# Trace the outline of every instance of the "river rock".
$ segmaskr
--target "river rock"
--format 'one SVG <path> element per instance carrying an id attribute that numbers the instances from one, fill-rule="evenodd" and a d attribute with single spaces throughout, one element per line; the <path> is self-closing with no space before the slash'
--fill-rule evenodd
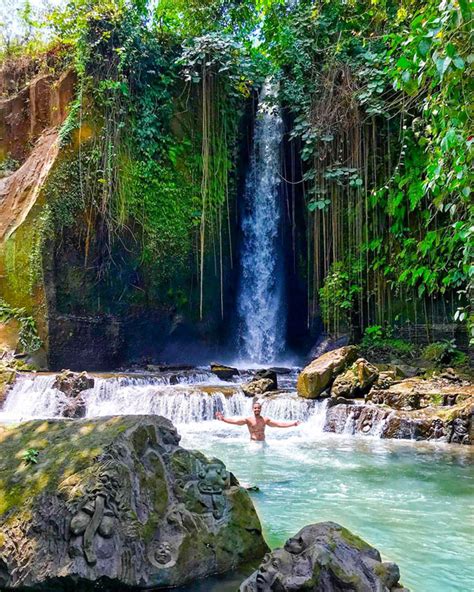
<path id="1" fill-rule="evenodd" d="M 421 440 L 434 440 L 448 443 L 468 445 L 474 441 L 474 424 L 473 420 L 474 398 L 470 399 L 451 407 L 427 407 L 420 409 L 392 409 L 386 405 L 380 406 L 372 403 L 367 405 L 339 404 L 328 407 L 324 430 L 329 432 L 366 435 L 376 435 L 382 438 Z"/>
<path id="2" fill-rule="evenodd" d="M 258 570 L 241 584 L 239 592 L 396 592 L 409 592 L 399 584 L 400 574 L 398 566 L 394 563 L 382 562 L 379 551 L 338 524 L 331 522 L 324 522 L 306 526 L 293 537 L 287 540 L 284 547 L 266 555 Z"/>
<path id="3" fill-rule="evenodd" d="M 471 445 L 474 439 L 473 413 L 474 409 L 474 398 L 446 409 L 429 407 L 413 411 L 393 411 L 388 415 L 381 431 L 381 438 L 425 440 L 434 440 L 454 444 Z"/>
<path id="4" fill-rule="evenodd" d="M 228 380 L 235 376 L 239 376 L 239 370 L 233 367 L 215 363 L 211 363 L 210 368 L 211 372 L 216 375 L 219 379 L 224 380 Z"/>
<path id="5" fill-rule="evenodd" d="M 277 373 L 275 370 L 271 369 L 260 369 L 255 372 L 255 379 L 270 379 L 272 382 L 272 389 L 270 390 L 277 390 L 278 388 Z"/>
<path id="6" fill-rule="evenodd" d="M 85 372 L 78 373 L 68 370 L 64 370 L 59 374 L 58 374 L 52 388 L 58 389 L 67 396 L 73 398 L 79 395 L 83 391 L 94 387 L 94 379 Z"/>
<path id="7" fill-rule="evenodd" d="M 378 404 L 384 404 L 396 409 L 409 410 L 422 408 L 430 406 L 452 406 L 467 401 L 474 396 L 474 388 L 472 384 L 455 383 L 439 378 L 423 379 L 418 376 L 389 384 L 381 384 L 377 381 L 366 397 L 366 400 Z"/>
<path id="8" fill-rule="evenodd" d="M 331 395 L 338 397 L 345 397 L 350 398 L 364 396 L 376 381 L 379 375 L 378 369 L 373 365 L 363 358 L 359 358 L 348 370 L 336 377 L 331 388 Z"/>
<path id="9" fill-rule="evenodd" d="M 312 399 L 317 397 L 332 384 L 337 375 L 341 373 L 347 366 L 356 360 L 357 354 L 357 348 L 354 346 L 346 346 L 326 353 L 314 360 L 302 370 L 298 377 L 297 386 L 298 394 L 303 397 Z"/>
<path id="10" fill-rule="evenodd" d="M 11 386 L 14 382 L 16 378 L 16 371 L 13 369 L 1 363 L 0 364 L 0 409 L 6 397 L 7 393 Z"/>
<path id="11" fill-rule="evenodd" d="M 387 417 L 390 415 L 391 411 L 374 405 L 339 404 L 330 407 L 327 412 L 324 431 L 338 433 L 373 435 L 381 430 Z"/>
<path id="12" fill-rule="evenodd" d="M 86 404 L 81 393 L 86 390 L 94 387 L 94 379 L 85 372 L 78 373 L 67 370 L 63 370 L 56 378 L 53 387 L 64 393 L 67 397 L 67 401 L 62 410 L 62 416 L 68 418 L 80 418 L 85 416 L 86 410 Z"/>
<path id="13" fill-rule="evenodd" d="M 274 385 L 275 384 L 273 380 L 269 378 L 260 378 L 241 385 L 242 390 L 246 396 L 251 397 L 262 395 L 265 393 L 270 392 L 275 390 Z"/>
<path id="14" fill-rule="evenodd" d="M 220 460 L 207 458 L 199 452 L 186 450 L 179 446 L 179 437 L 171 422 L 159 416 L 124 416 L 91 420 L 34 420 L 17 427 L 0 427 L 0 589 L 80 590 L 107 585 L 118 589 L 178 586 L 193 579 L 232 569 L 242 563 L 263 556 L 267 548 L 262 535 L 260 522 L 248 494 Z"/>

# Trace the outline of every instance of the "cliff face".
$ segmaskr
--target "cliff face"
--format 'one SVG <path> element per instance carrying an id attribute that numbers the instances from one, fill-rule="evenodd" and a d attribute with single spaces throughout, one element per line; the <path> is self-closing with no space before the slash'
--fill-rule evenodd
<path id="1" fill-rule="evenodd" d="M 205 318 L 198 320 L 198 287 L 193 237 L 185 261 L 178 264 L 164 247 L 171 271 L 163 280 L 159 265 L 149 258 L 140 240 L 141 226 L 132 219 L 113 233 L 113 241 L 103 245 L 103 221 L 93 215 L 91 204 L 100 201 L 100 195 L 91 195 L 84 191 L 84 180 L 100 175 L 100 163 L 89 160 L 101 133 L 101 125 L 92 117 L 84 119 L 76 130 L 73 124 L 68 146 L 59 147 L 58 131 L 68 114 L 68 107 L 74 97 L 75 75 L 68 71 L 56 77 L 51 74 L 41 75 L 26 64 L 22 71 L 0 70 L 0 163 L 0 257 L 0 297 L 9 307 L 20 307 L 35 319 L 43 345 L 40 365 L 53 369 L 72 368 L 109 369 L 141 359 L 158 359 L 165 362 L 195 363 L 222 354 L 218 347 L 230 325 L 229 319 L 235 281 L 231 267 L 224 261 L 223 280 L 216 271 L 216 246 L 209 243 L 206 263 Z M 163 221 L 161 232 L 165 244 L 175 230 L 166 228 L 165 221 L 179 215 L 170 209 L 168 193 L 152 195 Z M 190 210 L 181 217 L 194 234 L 193 215 Z M 229 246 L 225 239 L 221 247 L 224 259 L 228 259 Z M 236 230 L 233 220 L 228 232 Z"/>
<path id="2" fill-rule="evenodd" d="M 67 107 L 73 97 L 75 76 L 70 70 L 57 77 L 50 75 L 37 75 L 24 86 L 18 89 L 32 75 L 27 63 L 23 69 L 14 73 L 8 69 L 0 70 L 0 90 L 3 96 L 0 100 L 0 162 L 3 176 L 0 180 L 0 296 L 10 307 L 21 307 L 36 320 L 46 353 L 48 345 L 48 305 L 42 278 L 42 258 L 40 250 L 40 232 L 44 207 L 41 192 L 49 173 L 57 158 L 59 151 L 57 127 L 63 122 L 67 114 Z"/>

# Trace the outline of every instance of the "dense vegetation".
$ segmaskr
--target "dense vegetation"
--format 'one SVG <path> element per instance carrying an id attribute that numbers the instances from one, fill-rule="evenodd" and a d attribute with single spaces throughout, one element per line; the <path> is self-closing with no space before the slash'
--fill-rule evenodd
<path id="1" fill-rule="evenodd" d="M 4 58 L 13 59 L 19 55 L 42 56 L 54 46 L 64 69 L 68 61 L 78 74 L 77 97 L 60 132 L 65 156 L 53 172 L 47 191 L 49 210 L 45 233 L 55 237 L 76 228 L 84 272 L 77 285 L 91 285 L 90 302 L 108 299 L 117 305 L 169 300 L 174 307 L 191 309 L 196 317 L 205 317 L 207 291 L 224 317 L 226 277 L 236 257 L 233 233 L 243 115 L 251 110 L 252 98 L 267 75 L 278 79 L 287 130 L 288 164 L 285 174 L 294 246 L 294 261 L 308 288 L 308 327 L 321 313 L 328 331 L 336 333 L 350 329 L 356 335 L 375 325 L 377 331 L 405 323 L 459 322 L 474 327 L 469 298 L 474 237 L 469 175 L 472 164 L 472 14 L 468 1 L 401 1 L 163 0 L 158 3 L 143 0 L 73 0 L 36 20 L 28 2 L 23 11 L 23 38 L 3 40 Z M 302 218 L 293 213 L 297 199 L 305 203 Z M 127 277 L 118 283 L 126 261 Z"/>

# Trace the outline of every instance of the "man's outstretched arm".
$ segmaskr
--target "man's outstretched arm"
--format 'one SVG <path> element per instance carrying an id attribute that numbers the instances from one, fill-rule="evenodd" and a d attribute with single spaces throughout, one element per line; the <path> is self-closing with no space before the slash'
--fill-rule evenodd
<path id="1" fill-rule="evenodd" d="M 246 419 L 237 419 L 225 418 L 223 414 L 224 413 L 218 412 L 215 415 L 216 419 L 217 419 L 226 423 L 234 425 L 238 425 L 243 426 L 241 425 L 246 425 L 247 421 Z"/>
<path id="2" fill-rule="evenodd" d="M 273 420 L 267 417 L 266 421 L 266 425 L 273 427 L 283 428 L 294 427 L 300 425 L 301 422 L 299 421 L 286 422 Z"/>

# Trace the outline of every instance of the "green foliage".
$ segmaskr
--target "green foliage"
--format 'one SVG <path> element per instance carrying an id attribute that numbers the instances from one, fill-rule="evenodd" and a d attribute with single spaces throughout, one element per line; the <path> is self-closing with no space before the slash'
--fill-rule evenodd
<path id="1" fill-rule="evenodd" d="M 316 313 L 319 305 L 328 330 L 350 329 L 355 323 L 374 331 L 365 338 L 382 341 L 393 337 L 376 333 L 399 314 L 429 323 L 432 302 L 452 302 L 444 316 L 455 314 L 455 322 L 470 324 L 472 312 L 468 296 L 472 285 L 474 246 L 473 207 L 471 198 L 473 69 L 471 36 L 472 14 L 469 2 L 426 0 L 414 2 L 319 1 L 247 0 L 163 0 L 155 4 L 146 0 L 72 0 L 51 12 L 47 21 L 62 42 L 71 44 L 79 80 L 77 96 L 58 135 L 68 157 L 51 173 L 46 192 L 48 209 L 40 235 L 81 225 L 85 267 L 96 269 L 98 282 L 115 278 L 112 268 L 120 266 L 124 250 L 139 248 L 133 268 L 152 292 L 180 294 L 179 276 L 198 274 L 202 316 L 203 286 L 210 273 L 220 278 L 222 303 L 224 267 L 233 260 L 229 219 L 235 183 L 239 123 L 247 101 L 264 76 L 273 75 L 280 83 L 280 98 L 290 125 L 289 138 L 296 163 L 292 182 L 301 187 L 307 205 L 304 222 L 308 243 L 295 259 L 307 258 L 308 308 Z M 23 27 L 30 37 L 35 26 L 31 10 L 24 13 Z M 44 242 L 35 239 L 34 259 L 39 262 Z"/>
<path id="2" fill-rule="evenodd" d="M 361 290 L 358 280 L 358 262 L 350 261 L 339 261 L 332 264 L 331 268 L 326 276 L 323 287 L 319 290 L 322 317 L 329 331 L 333 330 L 337 333 L 341 327 L 347 330 L 351 324 L 350 313 L 355 307 L 356 300 Z"/>
<path id="3" fill-rule="evenodd" d="M 40 451 L 34 448 L 28 448 L 22 455 L 22 459 L 27 465 L 36 464 L 38 463 L 39 452 Z"/>
<path id="4" fill-rule="evenodd" d="M 31 353 L 41 348 L 42 342 L 38 334 L 36 324 L 33 318 L 28 314 L 24 308 L 13 308 L 4 301 L 0 299 L 0 322 L 5 323 L 11 320 L 15 320 L 19 322 L 20 327 L 19 332 L 19 342 L 25 352 Z"/>
<path id="5" fill-rule="evenodd" d="M 416 352 L 415 346 L 411 343 L 399 338 L 394 337 L 394 330 L 390 327 L 383 327 L 379 325 L 374 325 L 366 327 L 361 344 L 361 351 L 373 359 L 381 360 L 395 358 L 410 358 L 414 356 Z"/>
<path id="6" fill-rule="evenodd" d="M 0 178 L 1 178 L 10 174 L 19 168 L 20 164 L 18 161 L 11 157 L 11 155 L 7 155 L 4 159 L 0 161 Z"/>
<path id="7" fill-rule="evenodd" d="M 450 364 L 454 366 L 459 366 L 465 364 L 467 361 L 467 355 L 459 351 L 454 340 L 443 340 L 445 341 L 435 342 L 430 344 L 423 349 L 422 354 L 422 358 L 428 361 L 430 361 L 437 365 L 443 365 Z"/>

